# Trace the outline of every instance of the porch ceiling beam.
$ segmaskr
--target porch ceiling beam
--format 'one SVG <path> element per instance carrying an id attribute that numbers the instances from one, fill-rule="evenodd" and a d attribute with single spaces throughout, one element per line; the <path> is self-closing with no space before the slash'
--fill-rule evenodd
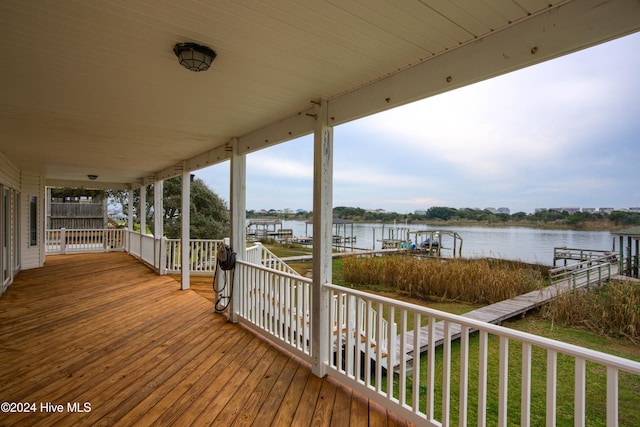
<path id="1" fill-rule="evenodd" d="M 80 188 L 103 190 L 111 189 L 116 190 L 127 190 L 130 188 L 130 184 L 125 183 L 103 182 L 98 181 L 94 182 L 87 183 L 87 181 L 63 180 L 47 179 L 45 185 L 49 187 L 57 187 Z"/>
<path id="2" fill-rule="evenodd" d="M 309 100 L 310 104 L 308 109 L 301 111 L 285 119 L 263 128 L 254 131 L 239 138 L 239 149 L 242 154 L 259 150 L 267 147 L 303 136 L 307 135 L 313 132 L 315 124 L 314 117 L 316 116 L 313 105 L 311 104 L 312 100 Z"/>

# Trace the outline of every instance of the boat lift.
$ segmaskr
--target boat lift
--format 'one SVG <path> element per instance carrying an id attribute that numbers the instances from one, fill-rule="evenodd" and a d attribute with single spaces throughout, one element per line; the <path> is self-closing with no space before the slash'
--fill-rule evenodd
<path id="1" fill-rule="evenodd" d="M 406 241 L 416 243 L 408 243 L 410 250 L 422 252 L 426 253 L 429 256 L 441 257 L 441 249 L 451 249 L 443 247 L 443 242 L 442 237 L 446 235 L 451 237 L 453 239 L 452 252 L 452 256 L 456 258 L 456 250 L 458 257 L 461 257 L 461 253 L 463 240 L 458 232 L 446 230 L 422 230 L 418 231 L 408 231 Z M 412 240 L 412 234 L 414 237 Z"/>

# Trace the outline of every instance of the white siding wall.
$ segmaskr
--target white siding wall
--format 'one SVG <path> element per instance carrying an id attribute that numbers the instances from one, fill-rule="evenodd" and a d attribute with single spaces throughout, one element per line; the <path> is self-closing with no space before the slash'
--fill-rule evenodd
<path id="1" fill-rule="evenodd" d="M 21 175 L 21 239 L 22 265 L 23 270 L 41 267 L 44 265 L 45 256 L 44 245 L 45 223 L 45 189 L 44 178 L 41 174 L 26 172 L 23 171 Z M 38 213 L 37 232 L 37 246 L 29 246 L 29 217 L 30 213 L 29 204 L 29 200 L 31 196 L 37 196 L 37 209 Z"/>
<path id="2" fill-rule="evenodd" d="M 20 169 L 10 161 L 4 153 L 0 152 L 0 198 L 2 198 L 0 204 L 0 222 L 0 242 L 5 242 L 5 232 L 8 238 L 6 248 L 0 246 L 0 289 L 0 296 L 6 290 L 6 286 L 10 285 L 17 272 L 19 261 L 19 255 L 15 253 L 16 246 L 15 233 L 17 220 L 16 215 L 17 207 L 15 201 L 15 194 L 19 192 L 20 184 Z M 8 225 L 5 230 L 4 224 Z M 6 202 L 6 207 L 2 202 Z M 7 215 L 6 219 L 3 215 Z"/>
<path id="3" fill-rule="evenodd" d="M 16 190 L 20 188 L 20 169 L 15 165 L 0 151 L 0 184 L 4 185 L 13 189 Z"/>

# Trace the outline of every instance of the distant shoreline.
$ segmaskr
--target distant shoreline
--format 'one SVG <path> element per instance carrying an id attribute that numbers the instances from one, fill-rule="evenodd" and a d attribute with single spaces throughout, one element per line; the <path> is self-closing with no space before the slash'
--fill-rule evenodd
<path id="1" fill-rule="evenodd" d="M 416 220 L 415 219 L 405 222 L 410 225 L 449 226 L 480 227 L 520 227 L 536 229 L 559 230 L 592 231 L 614 231 L 630 227 L 630 225 L 617 225 L 613 222 L 604 220 L 590 221 L 584 221 L 578 224 L 567 224 L 566 220 L 552 221 L 547 222 L 539 221 L 535 222 L 524 220 L 490 221 L 460 220 Z M 292 216 L 270 216 L 260 215 L 259 218 L 264 219 L 300 221 L 309 221 L 311 218 L 303 218 Z M 354 219 L 352 223 L 388 224 L 392 224 L 392 221 L 376 220 L 371 220 L 367 219 L 361 220 Z M 404 221 L 396 221 L 396 224 L 405 224 Z"/>
<path id="2" fill-rule="evenodd" d="M 435 226 L 439 225 L 454 226 L 462 226 L 501 227 L 523 227 L 537 229 L 562 230 L 591 231 L 613 231 L 629 227 L 624 225 L 617 225 L 608 221 L 586 221 L 577 225 L 573 225 L 560 222 L 540 222 L 518 221 L 511 220 L 503 222 L 475 221 L 468 220 L 451 220 L 447 221 L 413 221 L 412 224 L 422 224 Z"/>

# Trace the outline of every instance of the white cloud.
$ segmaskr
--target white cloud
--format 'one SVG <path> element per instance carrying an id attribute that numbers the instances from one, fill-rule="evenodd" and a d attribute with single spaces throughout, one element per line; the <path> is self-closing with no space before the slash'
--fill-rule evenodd
<path id="1" fill-rule="evenodd" d="M 266 150 L 252 154 L 247 160 L 247 170 L 253 175 L 258 175 L 262 177 L 299 178 L 308 180 L 313 178 L 313 163 L 301 161 L 291 158 L 272 155 Z"/>

